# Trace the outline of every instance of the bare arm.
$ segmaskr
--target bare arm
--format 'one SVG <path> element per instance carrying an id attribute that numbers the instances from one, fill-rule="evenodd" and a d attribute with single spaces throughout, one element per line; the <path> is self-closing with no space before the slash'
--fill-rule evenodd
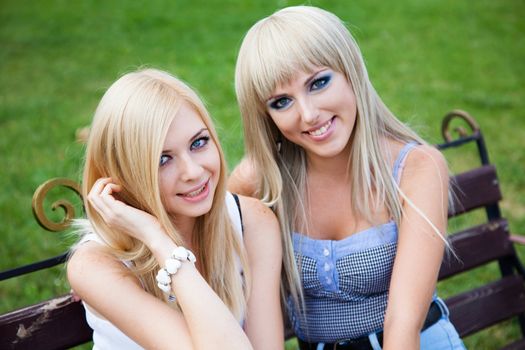
<path id="1" fill-rule="evenodd" d="M 240 163 L 236 166 L 230 175 L 228 181 L 228 190 L 231 192 L 250 197 L 256 197 L 257 183 L 258 179 L 256 171 L 254 166 L 248 158 L 243 158 Z"/>
<path id="2" fill-rule="evenodd" d="M 431 299 L 436 286 L 437 278 L 444 251 L 444 242 L 421 213 L 429 220 L 442 235 L 446 233 L 447 221 L 448 174 L 446 163 L 441 153 L 437 150 L 429 146 L 418 146 L 407 158 L 400 187 L 406 196 L 403 200 L 404 213 L 400 225 L 397 251 L 391 281 L 384 327 L 384 349 L 419 349 L 420 341 L 420 331 L 427 314 Z"/>
<path id="3" fill-rule="evenodd" d="M 240 196 L 241 206 L 243 212 L 244 232 L 244 240 L 248 256 L 252 278 L 245 330 L 255 349 L 282 349 L 284 345 L 284 336 L 282 315 L 280 301 L 280 280 L 282 261 L 282 252 L 279 225 L 273 212 L 256 199 Z"/>
<path id="4" fill-rule="evenodd" d="M 73 255 L 67 265 L 68 279 L 73 289 L 93 310 L 108 320 L 136 342 L 145 348 L 160 349 L 176 345 L 184 348 L 193 349 L 192 343 L 187 325 L 181 313 L 171 308 L 160 300 L 154 297 L 143 290 L 139 282 L 122 263 L 102 250 L 102 246 L 94 242 L 87 242 L 78 248 Z"/>
<path id="5" fill-rule="evenodd" d="M 193 264 L 185 263 L 172 278 L 171 288 L 179 303 L 182 313 L 172 308 L 143 290 L 135 277 L 130 276 L 123 264 L 105 252 L 95 243 L 86 243 L 75 252 L 68 266 L 68 277 L 73 288 L 86 303 L 142 346 L 148 348 L 169 348 L 208 349 L 213 348 L 248 349 L 252 348 L 246 335 L 233 315 L 202 277 Z M 119 191 L 119 187 L 111 183 L 110 179 L 100 179 L 93 187 L 88 196 L 90 202 L 110 226 L 118 227 L 144 242 L 162 266 L 176 246 L 160 228 L 156 219 L 146 213 L 126 205 L 113 197 L 113 193 Z"/>

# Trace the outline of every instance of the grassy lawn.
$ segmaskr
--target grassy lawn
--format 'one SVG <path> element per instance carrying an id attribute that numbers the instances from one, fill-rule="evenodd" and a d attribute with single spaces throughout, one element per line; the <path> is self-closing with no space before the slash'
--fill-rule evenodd
<path id="1" fill-rule="evenodd" d="M 76 129 L 88 125 L 104 89 L 121 74 L 141 66 L 159 67 L 174 73 L 188 82 L 200 92 L 216 122 L 231 167 L 239 160 L 243 152 L 243 142 L 239 115 L 233 90 L 233 76 L 236 54 L 243 34 L 258 19 L 283 6 L 304 3 L 300 1 L 187 0 L 138 2 L 124 1 L 76 1 L 52 0 L 27 2 L 2 0 L 0 7 L 0 168 L 1 270 L 49 257 L 64 251 L 72 240 L 71 236 L 46 232 L 37 225 L 31 214 L 31 197 L 38 185 L 51 177 L 67 177 L 78 181 L 84 148 L 75 139 Z M 442 116 L 451 109 L 460 108 L 475 116 L 485 134 L 492 162 L 497 165 L 504 195 L 503 214 L 509 219 L 512 232 L 525 233 L 525 140 L 525 83 L 525 20 L 525 4 L 522 0 L 480 1 L 458 0 L 404 0 L 389 2 L 374 0 L 338 1 L 313 1 L 309 4 L 323 7 L 334 12 L 349 24 L 363 51 L 373 83 L 385 101 L 401 119 L 411 124 L 432 142 L 440 142 L 439 125 Z M 62 267 L 0 284 L 0 313 L 68 291 Z M 519 334 L 515 321 L 466 339 L 466 344 L 472 349 L 492 349 Z M 445 296 L 490 279 L 497 267 L 490 267 L 439 285 L 440 292 Z M 469 159 L 450 154 L 453 170 L 463 166 Z"/>

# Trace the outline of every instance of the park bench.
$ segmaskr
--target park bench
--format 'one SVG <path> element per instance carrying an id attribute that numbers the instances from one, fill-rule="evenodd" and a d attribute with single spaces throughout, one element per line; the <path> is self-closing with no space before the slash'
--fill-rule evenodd
<path id="1" fill-rule="evenodd" d="M 490 163 L 483 136 L 474 119 L 463 111 L 454 111 L 446 115 L 442 123 L 442 132 L 445 142 L 436 146 L 444 152 L 454 148 L 462 152 L 468 144 L 474 144 L 478 154 L 480 165 L 454 175 L 450 181 L 455 191 L 454 206 L 449 212 L 449 217 L 457 217 L 465 213 L 480 210 L 484 211 L 482 222 L 452 234 L 450 240 L 459 259 L 449 255 L 443 261 L 439 275 L 440 281 L 462 273 L 466 273 L 480 266 L 495 262 L 500 270 L 491 282 L 449 297 L 445 300 L 450 310 L 450 317 L 462 338 L 509 319 L 517 319 L 521 332 L 521 338 L 503 349 L 525 349 L 525 270 L 516 253 L 514 243 L 525 244 L 525 237 L 510 235 L 507 221 L 501 215 L 499 204 L 502 197 L 495 166 Z M 0 349 L 60 349 L 72 347 L 90 341 L 92 333 L 86 322 L 82 305 L 69 294 L 0 315 Z M 60 202 L 55 204 L 64 208 L 67 214 L 62 223 L 54 223 L 45 218 L 42 206 L 43 198 L 49 189 L 55 186 L 65 186 L 80 192 L 77 183 L 64 179 L 55 179 L 47 182 L 36 190 L 33 200 L 34 214 L 41 225 L 49 230 L 58 231 L 66 228 L 72 216 L 68 203 Z M 47 260 L 0 273 L 0 281 L 63 263 L 68 255 L 64 254 Z M 459 136 L 453 140 L 451 134 L 451 124 L 459 121 L 468 126 L 469 130 L 464 127 L 455 128 Z M 286 339 L 294 336 L 290 328 L 286 326 Z"/>

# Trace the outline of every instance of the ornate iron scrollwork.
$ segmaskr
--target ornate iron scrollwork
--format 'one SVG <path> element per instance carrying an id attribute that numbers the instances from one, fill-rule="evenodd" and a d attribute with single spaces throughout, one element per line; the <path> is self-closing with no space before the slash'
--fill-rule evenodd
<path id="1" fill-rule="evenodd" d="M 39 225 L 47 230 L 56 232 L 65 230 L 70 226 L 71 220 L 75 218 L 75 210 L 72 203 L 65 199 L 60 199 L 54 202 L 51 207 L 53 211 L 60 207 L 64 210 L 65 216 L 60 222 L 56 222 L 49 219 L 46 215 L 44 209 L 44 200 L 49 190 L 59 186 L 66 187 L 76 192 L 82 200 L 80 185 L 72 180 L 65 178 L 54 178 L 49 180 L 48 180 L 39 186 L 33 195 L 32 204 L 33 213 Z"/>
<path id="2" fill-rule="evenodd" d="M 479 126 L 473 117 L 466 112 L 461 110 L 453 110 L 447 114 L 444 118 L 442 122 L 442 126 L 441 130 L 443 138 L 446 142 L 452 142 L 453 140 L 449 126 L 452 120 L 456 118 L 463 119 L 467 123 L 471 130 L 469 134 L 464 127 L 460 126 L 455 127 L 453 130 L 458 134 L 460 138 L 466 137 L 475 133 L 479 131 Z"/>

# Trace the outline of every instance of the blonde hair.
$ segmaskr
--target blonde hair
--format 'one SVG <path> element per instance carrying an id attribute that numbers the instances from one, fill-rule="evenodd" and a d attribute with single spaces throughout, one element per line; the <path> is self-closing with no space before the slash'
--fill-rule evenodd
<path id="1" fill-rule="evenodd" d="M 157 218 L 163 228 L 177 245 L 183 244 L 182 239 L 164 207 L 159 187 L 159 161 L 167 132 L 182 103 L 187 103 L 197 112 L 208 129 L 219 153 L 221 168 L 211 210 L 197 219 L 193 235 L 194 245 L 198 250 L 198 260 L 202 275 L 237 318 L 241 318 L 246 306 L 247 295 L 237 261 L 239 256 L 245 278 L 249 277 L 246 255 L 232 225 L 225 202 L 226 190 L 226 166 L 223 152 L 220 147 L 212 121 L 205 107 L 195 92 L 183 82 L 168 73 L 153 69 L 145 69 L 123 75 L 105 93 L 96 110 L 88 140 L 82 186 L 83 193 L 87 194 L 97 179 L 104 177 L 110 177 L 123 188 L 118 194 L 120 200 Z M 117 258 L 133 262 L 133 272 L 143 283 L 147 291 L 161 299 L 165 298 L 156 286 L 155 275 L 160 267 L 149 250 L 143 243 L 122 232 L 108 226 L 88 201 L 84 200 L 87 217 L 94 230 L 107 243 L 109 251 Z M 85 233 L 90 230 L 85 222 L 79 222 Z"/>
<path id="2" fill-rule="evenodd" d="M 383 203 L 398 225 L 402 214 L 402 205 L 399 196 L 403 196 L 393 177 L 386 140 L 391 139 L 404 143 L 415 141 L 421 144 L 427 144 L 418 135 L 396 118 L 383 102 L 371 84 L 359 47 L 346 27 L 334 14 L 318 8 L 307 6 L 297 6 L 282 9 L 256 23 L 247 33 L 242 43 L 238 56 L 235 75 L 235 88 L 243 120 L 247 158 L 256 166 L 256 173 L 262 175 L 258 182 L 257 196 L 274 209 L 280 221 L 283 234 L 285 285 L 296 300 L 300 293 L 300 286 L 290 237 L 295 225 L 306 221 L 305 208 L 308 202 L 304 195 L 307 184 L 306 179 L 307 168 L 304 150 L 283 137 L 267 112 L 266 102 L 278 85 L 289 83 L 299 71 L 310 72 L 316 67 L 328 67 L 344 75 L 353 88 L 356 97 L 357 113 L 355 126 L 350 141 L 352 145 L 347 169 L 352 171 L 352 211 L 373 222 L 374 218 L 369 208 L 376 207 Z"/>

